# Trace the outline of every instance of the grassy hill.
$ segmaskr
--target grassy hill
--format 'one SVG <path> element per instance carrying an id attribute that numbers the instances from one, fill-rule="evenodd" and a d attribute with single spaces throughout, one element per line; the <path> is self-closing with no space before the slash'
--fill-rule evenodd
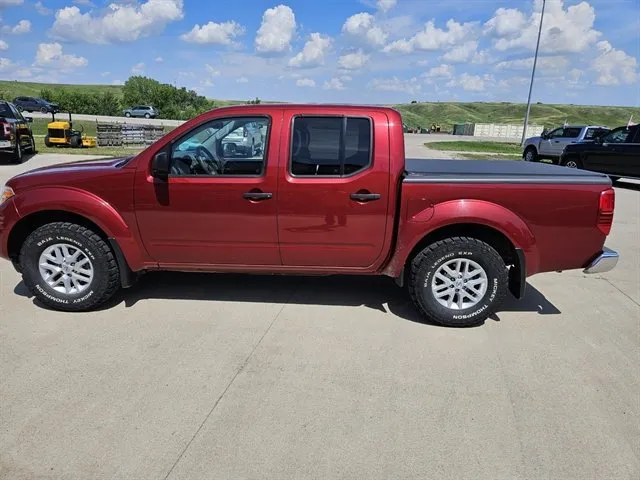
<path id="1" fill-rule="evenodd" d="M 521 123 L 524 119 L 526 104 L 475 102 L 469 103 L 437 102 L 439 103 L 423 102 L 424 103 L 392 105 L 402 113 L 404 121 L 411 127 L 421 126 L 425 128 L 436 122 L 445 131 L 451 131 L 454 124 L 461 123 Z M 605 125 L 612 127 L 626 124 L 632 114 L 635 121 L 640 121 L 640 108 L 599 106 L 571 105 L 533 104 L 531 110 L 530 123 L 543 125 L 549 128 L 562 125 L 566 121 L 579 124 L 583 123 Z M 122 98 L 122 87 L 117 85 L 75 85 L 49 84 L 0 80 L 0 94 L 9 99 L 19 95 L 38 96 L 43 88 L 64 88 L 86 93 L 97 93 L 109 91 Z M 216 105 L 244 104 L 246 100 L 215 100 Z"/>
<path id="2" fill-rule="evenodd" d="M 394 106 L 402 113 L 404 121 L 411 127 L 421 126 L 426 128 L 435 123 L 440 124 L 443 130 L 451 131 L 453 124 L 462 123 L 495 123 L 518 124 L 522 123 L 525 115 L 526 104 L 500 103 L 444 103 L 424 103 L 397 105 Z M 584 124 L 605 125 L 613 128 L 627 123 L 633 114 L 634 122 L 640 122 L 640 108 L 599 106 L 535 104 L 531 106 L 530 119 L 530 124 L 538 124 L 549 128 L 563 125 L 565 121 L 576 124 Z"/>

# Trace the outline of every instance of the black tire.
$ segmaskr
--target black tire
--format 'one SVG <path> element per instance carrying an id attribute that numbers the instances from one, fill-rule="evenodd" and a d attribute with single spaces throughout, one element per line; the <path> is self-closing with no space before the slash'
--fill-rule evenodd
<path id="1" fill-rule="evenodd" d="M 33 155 L 37 154 L 37 150 L 35 140 L 32 135 L 30 138 L 30 142 L 31 146 L 30 145 L 30 150 Z"/>
<path id="2" fill-rule="evenodd" d="M 150 119 L 150 115 L 151 114 L 147 113 L 143 116 L 147 119 Z"/>
<path id="3" fill-rule="evenodd" d="M 46 147 L 50 148 L 54 145 L 50 142 L 50 138 L 49 135 L 46 135 L 44 138 L 44 143 Z"/>
<path id="4" fill-rule="evenodd" d="M 24 108 L 24 107 L 18 105 L 17 108 L 19 112 L 23 112 Z"/>
<path id="5" fill-rule="evenodd" d="M 573 168 L 582 169 L 583 165 L 581 159 L 572 156 L 570 157 L 563 157 L 559 165 L 569 168 Z"/>
<path id="6" fill-rule="evenodd" d="M 15 151 L 13 155 L 12 160 L 14 164 L 21 164 L 23 161 L 24 153 L 21 144 L 21 140 L 18 136 L 18 138 L 16 138 L 16 146 Z"/>
<path id="7" fill-rule="evenodd" d="M 75 135 L 70 138 L 70 146 L 73 148 L 80 148 L 82 145 L 82 140 L 80 136 L 79 135 Z"/>
<path id="8" fill-rule="evenodd" d="M 65 311 L 83 311 L 90 310 L 102 304 L 111 298 L 120 288 L 119 269 L 114 255 L 108 244 L 94 232 L 82 226 L 67 222 L 55 222 L 40 227 L 30 234 L 22 246 L 20 253 L 23 280 L 26 286 L 41 303 L 56 310 Z M 42 253 L 48 248 L 56 244 L 66 244 L 80 251 L 90 260 L 94 271 L 93 278 L 86 288 L 78 293 L 62 293 L 55 290 L 45 281 L 40 273 L 39 261 Z"/>
<path id="9" fill-rule="evenodd" d="M 468 327 L 482 324 L 489 316 L 496 312 L 504 300 L 508 289 L 508 271 L 503 259 L 495 249 L 486 243 L 473 238 L 463 237 L 452 237 L 432 244 L 419 253 L 412 261 L 408 286 L 411 297 L 414 303 L 426 319 L 441 325 L 451 327 Z M 458 259 L 471 261 L 480 266 L 486 276 L 486 290 L 481 298 L 474 304 L 466 308 L 453 308 L 440 304 L 432 291 L 432 286 L 439 271 L 447 263 Z M 471 292 L 472 289 L 463 285 L 463 280 L 455 279 L 462 281 L 459 290 Z M 453 293 L 450 299 L 457 303 L 460 293 Z"/>
<path id="10" fill-rule="evenodd" d="M 537 162 L 538 160 L 538 156 L 537 152 L 535 148 L 530 146 L 526 148 L 523 154 L 523 160 L 526 161 L 533 162 Z"/>
<path id="11" fill-rule="evenodd" d="M 42 114 L 46 114 L 49 113 L 49 109 L 46 107 L 42 107 L 40 110 L 40 111 Z"/>
<path id="12" fill-rule="evenodd" d="M 125 117 L 129 118 L 131 117 L 131 113 L 130 112 L 126 112 L 125 115 Z"/>

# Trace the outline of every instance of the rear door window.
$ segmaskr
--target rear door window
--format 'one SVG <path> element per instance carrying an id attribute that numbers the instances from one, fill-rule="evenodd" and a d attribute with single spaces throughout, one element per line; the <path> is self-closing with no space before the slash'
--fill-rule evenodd
<path id="1" fill-rule="evenodd" d="M 329 117 L 298 117 L 294 119 L 292 135 L 290 173 L 295 176 L 322 176 L 339 177 L 348 176 L 365 169 L 371 164 L 371 120 L 367 118 L 345 117 Z"/>

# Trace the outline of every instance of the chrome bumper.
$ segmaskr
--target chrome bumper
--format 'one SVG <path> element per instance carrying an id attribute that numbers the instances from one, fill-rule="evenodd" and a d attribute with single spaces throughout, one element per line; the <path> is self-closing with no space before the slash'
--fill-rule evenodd
<path id="1" fill-rule="evenodd" d="M 588 274 L 595 274 L 604 273 L 613 270 L 616 266 L 618 262 L 619 258 L 619 254 L 612 250 L 605 247 L 602 253 L 594 260 L 591 263 L 588 267 L 584 269 L 583 273 Z"/>

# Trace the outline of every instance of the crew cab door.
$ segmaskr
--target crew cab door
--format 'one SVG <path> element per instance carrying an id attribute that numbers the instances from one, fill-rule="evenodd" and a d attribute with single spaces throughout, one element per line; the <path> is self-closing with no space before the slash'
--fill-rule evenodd
<path id="1" fill-rule="evenodd" d="M 346 108 L 335 115 L 299 115 L 294 111 L 286 111 L 283 124 L 287 126 L 281 134 L 281 175 L 279 183 L 279 202 L 278 225 L 282 263 L 287 266 L 368 268 L 382 255 L 386 228 L 392 228 L 392 220 L 388 220 L 390 168 L 388 120 L 382 112 L 367 116 L 354 112 L 353 116 Z"/>
<path id="2" fill-rule="evenodd" d="M 165 181 L 151 177 L 149 162 L 141 162 L 136 178 L 135 195 L 136 216 L 142 241 L 149 255 L 163 266 L 227 265 L 281 265 L 277 233 L 277 170 L 278 144 L 267 140 L 274 134 L 277 139 L 280 131 L 281 113 L 278 118 L 267 116 L 247 116 L 237 115 L 205 121 L 160 149 L 170 157 L 170 173 Z M 227 148 L 233 140 L 228 138 L 230 133 L 250 122 L 255 122 L 266 130 L 266 147 L 253 152 L 253 156 L 243 157 L 239 149 Z"/>

